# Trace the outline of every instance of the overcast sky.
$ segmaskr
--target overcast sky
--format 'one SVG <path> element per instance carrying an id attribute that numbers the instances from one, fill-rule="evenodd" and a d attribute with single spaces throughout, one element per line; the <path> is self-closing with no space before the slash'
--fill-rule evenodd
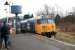
<path id="1" fill-rule="evenodd" d="M 38 9 L 43 8 L 44 4 L 48 4 L 50 6 L 54 6 L 52 7 L 58 8 L 59 11 L 64 13 L 65 15 L 66 10 L 69 11 L 73 11 L 71 10 L 73 6 L 74 8 L 75 6 L 75 0 L 9 0 L 9 2 L 13 2 L 14 5 L 22 5 L 22 14 L 31 13 L 37 12 Z M 6 0 L 0 0 L 0 18 L 5 17 L 6 17 L 5 13 L 5 9 L 4 11 L 5 8 L 4 3 Z"/>

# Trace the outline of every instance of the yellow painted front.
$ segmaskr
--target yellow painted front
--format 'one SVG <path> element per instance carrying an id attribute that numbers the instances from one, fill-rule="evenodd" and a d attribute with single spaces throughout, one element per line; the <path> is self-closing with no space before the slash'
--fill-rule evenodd
<path id="1" fill-rule="evenodd" d="M 40 33 L 44 32 L 50 32 L 54 31 L 54 33 L 56 28 L 55 24 L 35 24 L 35 29 L 36 33 L 42 34 Z"/>

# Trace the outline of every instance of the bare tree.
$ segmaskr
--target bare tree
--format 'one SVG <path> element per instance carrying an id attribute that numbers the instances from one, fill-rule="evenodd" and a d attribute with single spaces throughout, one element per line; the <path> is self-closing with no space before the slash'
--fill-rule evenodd
<path id="1" fill-rule="evenodd" d="M 40 15 L 42 15 L 50 17 L 54 17 L 55 15 L 55 8 L 47 5 L 45 3 L 44 8 L 45 9 L 39 9 L 41 10 L 37 12 L 38 17 Z"/>
<path id="2" fill-rule="evenodd" d="M 69 15 L 75 15 L 75 7 L 72 7 L 72 12 L 69 12 Z"/>

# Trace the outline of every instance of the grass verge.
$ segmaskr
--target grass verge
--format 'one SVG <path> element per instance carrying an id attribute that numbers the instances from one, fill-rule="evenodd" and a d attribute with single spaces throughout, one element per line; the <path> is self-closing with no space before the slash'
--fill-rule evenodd
<path id="1" fill-rule="evenodd" d="M 69 32 L 58 32 L 56 36 L 56 39 L 66 42 L 73 44 L 75 44 L 75 33 Z"/>

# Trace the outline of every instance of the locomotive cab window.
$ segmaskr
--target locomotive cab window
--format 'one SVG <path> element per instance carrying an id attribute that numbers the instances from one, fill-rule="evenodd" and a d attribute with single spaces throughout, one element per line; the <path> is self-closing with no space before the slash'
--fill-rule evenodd
<path id="1" fill-rule="evenodd" d="M 39 18 L 37 21 L 37 24 L 41 24 L 41 20 Z"/>
<path id="2" fill-rule="evenodd" d="M 53 19 L 48 19 L 48 23 L 53 24 L 55 23 Z"/>

